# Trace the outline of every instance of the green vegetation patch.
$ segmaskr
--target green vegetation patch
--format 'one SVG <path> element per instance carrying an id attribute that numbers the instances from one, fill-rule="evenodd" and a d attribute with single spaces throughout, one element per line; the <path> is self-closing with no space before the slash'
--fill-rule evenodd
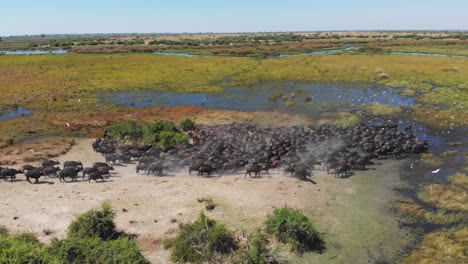
<path id="1" fill-rule="evenodd" d="M 0 263 L 23 263 L 46 264 L 66 264 L 71 263 L 75 264 L 114 263 L 148 263 L 141 253 L 135 240 L 126 235 L 115 231 L 114 214 L 109 204 L 104 203 L 99 210 L 93 210 L 83 213 L 74 220 L 69 227 L 68 232 L 68 238 L 61 240 L 54 238 L 49 246 L 41 244 L 33 234 L 26 233 L 14 235 L 8 235 L 6 228 L 1 228 L 0 241 Z"/>
<path id="2" fill-rule="evenodd" d="M 358 124 L 360 120 L 360 119 L 359 115 L 355 113 L 345 112 L 338 112 L 336 113 L 324 113 L 321 117 L 321 119 L 317 121 L 317 124 L 321 125 L 322 124 L 331 124 L 345 126 L 353 126 Z"/>
<path id="3" fill-rule="evenodd" d="M 468 189 L 468 177 L 466 174 L 458 173 L 454 175 L 448 177 L 448 180 L 453 184 L 459 187 L 466 189 Z"/>
<path id="4" fill-rule="evenodd" d="M 272 259 L 272 256 L 270 256 L 267 237 L 259 230 L 256 231 L 250 234 L 244 246 L 237 252 L 235 257 L 233 263 L 252 264 L 260 264 L 273 263 L 267 261 Z"/>
<path id="5" fill-rule="evenodd" d="M 196 126 L 195 122 L 191 119 L 189 118 L 187 118 L 180 121 L 180 125 L 183 130 L 186 131 L 194 130 Z"/>
<path id="6" fill-rule="evenodd" d="M 215 258 L 221 255 L 228 254 L 234 251 L 236 247 L 234 240 L 225 226 L 216 222 L 215 220 L 210 219 L 202 212 L 199 216 L 198 220 L 192 223 L 186 224 L 180 224 L 180 230 L 178 235 L 174 238 L 164 240 L 164 247 L 173 249 L 171 256 L 173 261 L 178 262 L 192 262 L 196 263 L 209 262 L 213 262 Z"/>
<path id="7" fill-rule="evenodd" d="M 144 135 L 144 125 L 136 122 L 132 120 L 123 122 L 114 125 L 107 129 L 107 134 L 117 140 L 125 141 L 128 140 L 133 141 L 137 141 L 142 139 Z"/>
<path id="8" fill-rule="evenodd" d="M 144 142 L 144 143 L 162 147 L 172 145 L 178 145 L 188 141 L 188 136 L 178 129 L 173 121 L 154 120 L 156 121 L 145 124 L 138 123 L 134 121 L 127 121 L 116 124 L 107 129 L 107 133 L 113 138 L 121 141 Z M 192 120 L 189 125 L 190 127 L 195 126 Z"/>
<path id="9" fill-rule="evenodd" d="M 313 251 L 322 252 L 325 248 L 324 242 L 317 231 L 315 229 L 311 221 L 303 214 L 298 210 L 286 207 L 275 209 L 271 215 L 268 218 L 266 222 L 266 231 L 277 238 L 281 242 L 291 245 L 291 250 L 301 253 L 309 251 Z"/>
<path id="10" fill-rule="evenodd" d="M 403 107 L 387 105 L 375 103 L 376 104 L 365 105 L 361 107 L 362 110 L 369 113 L 373 115 L 386 116 L 393 116 L 401 113 L 403 109 L 401 108 Z"/>
<path id="11" fill-rule="evenodd" d="M 434 224 L 445 225 L 460 223 L 464 218 L 464 214 L 460 213 L 450 213 L 443 210 L 438 210 L 435 212 L 431 212 L 416 204 L 411 200 L 402 199 L 395 203 L 393 207 L 401 214 L 405 217 L 408 222 L 413 223 L 419 222 L 421 221 Z"/>
<path id="12" fill-rule="evenodd" d="M 459 211 L 468 211 L 468 205 L 466 197 L 467 196 L 466 191 L 459 187 L 455 186 L 448 186 L 440 184 L 430 184 L 425 186 L 424 186 L 423 190 L 418 194 L 418 198 L 435 208 L 448 210 Z"/>
<path id="13" fill-rule="evenodd" d="M 432 233 L 425 236 L 422 242 L 417 249 L 401 262 L 402 264 L 419 263 L 433 264 L 446 263 L 466 263 L 468 260 L 467 251 L 466 247 L 468 243 L 468 227 L 461 228 L 457 228 L 439 232 Z"/>
<path id="14" fill-rule="evenodd" d="M 69 238 L 78 239 L 92 238 L 97 237 L 103 240 L 109 240 L 118 236 L 116 229 L 115 223 L 113 222 L 115 214 L 108 203 L 103 203 L 100 210 L 91 210 L 78 216 L 70 225 L 67 233 Z"/>
<path id="15" fill-rule="evenodd" d="M 4 235 L 0 236 L 0 263 L 36 263 L 40 264 L 53 263 L 59 263 L 56 259 L 47 252 L 47 248 L 40 243 L 33 234 L 25 233 L 11 236 Z"/>
<path id="16" fill-rule="evenodd" d="M 148 263 L 141 253 L 135 240 L 127 237 L 120 237 L 116 239 L 108 241 L 102 241 L 97 237 L 92 238 L 78 239 L 71 238 L 60 240 L 54 239 L 48 249 L 48 253 L 56 259 L 57 259 L 57 263 L 72 263 L 74 264 L 89 263 Z"/>
<path id="17" fill-rule="evenodd" d="M 427 104 L 432 104 L 448 106 L 454 105 L 455 106 L 459 106 L 468 107 L 468 92 L 459 89 L 455 89 L 446 87 L 439 87 L 433 92 L 427 93 L 419 97 L 418 96 L 418 101 Z"/>

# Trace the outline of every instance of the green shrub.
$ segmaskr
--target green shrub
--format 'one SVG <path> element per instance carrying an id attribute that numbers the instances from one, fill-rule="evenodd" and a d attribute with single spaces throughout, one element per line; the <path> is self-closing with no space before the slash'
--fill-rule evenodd
<path id="1" fill-rule="evenodd" d="M 140 124 L 133 121 L 127 121 L 111 126 L 107 131 L 108 135 L 120 141 L 126 140 L 130 140 L 138 142 L 142 141 L 147 144 L 162 147 L 181 144 L 188 141 L 188 136 L 179 131 L 174 122 L 170 121 L 156 120 L 145 125 Z"/>
<path id="2" fill-rule="evenodd" d="M 198 219 L 198 220 L 190 224 L 180 224 L 180 231 L 176 238 L 164 240 L 164 248 L 173 248 L 172 256 L 172 260 L 176 262 L 193 262 L 198 263 L 211 260 L 217 254 L 226 254 L 232 252 L 236 246 L 233 239 L 224 225 L 215 222 L 217 221 L 207 218 L 202 211 Z"/>
<path id="3" fill-rule="evenodd" d="M 46 249 L 43 245 L 39 243 L 37 239 L 31 234 L 21 234 L 13 236 L 0 236 L 0 263 L 30 263 L 34 264 L 59 263 L 55 258 L 46 253 Z"/>
<path id="4" fill-rule="evenodd" d="M 19 263 L 42 264 L 61 264 L 70 263 L 74 264 L 120 263 L 148 263 L 141 253 L 135 240 L 123 235 L 112 237 L 116 239 L 108 240 L 115 233 L 115 225 L 112 220 L 115 215 L 108 204 L 103 204 L 101 210 L 92 210 L 79 216 L 70 226 L 68 233 L 69 237 L 63 240 L 53 239 L 49 246 L 42 245 L 33 234 L 27 233 L 20 234 L 13 236 L 8 236 L 6 228 L 0 228 L 1 232 L 0 237 L 0 263 Z"/>
<path id="5" fill-rule="evenodd" d="M 185 119 L 180 122 L 180 125 L 184 131 L 194 130 L 195 128 L 195 122 L 189 118 L 187 118 Z"/>
<path id="6" fill-rule="evenodd" d="M 165 121 L 157 120 L 150 123 L 145 127 L 144 132 L 144 143 L 162 147 L 172 145 L 176 145 L 181 144 L 188 141 L 188 137 L 184 134 L 179 131 L 176 126 L 174 122 L 170 121 Z"/>
<path id="7" fill-rule="evenodd" d="M 103 203 L 100 210 L 91 210 L 80 215 L 71 223 L 68 229 L 68 237 L 71 238 L 81 239 L 98 237 L 103 240 L 108 240 L 113 238 L 117 238 L 118 233 L 115 228 L 115 224 L 113 221 L 115 215 L 109 204 Z"/>
<path id="8" fill-rule="evenodd" d="M 144 130 L 144 126 L 134 121 L 124 121 L 126 122 L 119 123 L 112 126 L 107 130 L 109 135 L 115 139 L 120 140 L 131 139 L 129 140 L 135 141 L 140 140 L 143 136 Z"/>
<path id="9" fill-rule="evenodd" d="M 136 242 L 132 239 L 121 237 L 117 239 L 108 241 L 104 241 L 95 236 L 94 238 L 78 239 L 70 239 L 60 240 L 54 239 L 51 244 L 48 253 L 54 256 L 62 263 L 73 263 L 71 264 L 92 263 L 148 263 L 140 252 Z"/>
<path id="10" fill-rule="evenodd" d="M 266 222 L 266 231 L 270 234 L 275 236 L 280 242 L 291 244 L 292 250 L 301 253 L 308 251 L 318 251 L 320 252 L 324 250 L 324 243 L 308 218 L 299 211 L 288 207 L 284 207 L 275 209 L 272 215 L 269 216 Z"/>
<path id="11" fill-rule="evenodd" d="M 158 134 L 164 131 L 166 131 L 179 132 L 179 131 L 175 125 L 175 123 L 171 121 L 156 120 L 152 122 L 147 124 L 145 128 L 145 133 Z"/>

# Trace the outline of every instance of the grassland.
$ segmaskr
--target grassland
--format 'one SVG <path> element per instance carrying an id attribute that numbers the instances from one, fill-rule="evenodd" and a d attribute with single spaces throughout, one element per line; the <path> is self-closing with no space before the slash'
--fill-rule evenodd
<path id="1" fill-rule="evenodd" d="M 351 55 L 297 56 L 280 59 L 260 59 L 244 57 L 196 57 L 158 56 L 150 54 L 78 54 L 70 53 L 65 55 L 0 56 L 0 105 L 4 107 L 20 105 L 36 112 L 33 116 L 0 123 L 1 136 L 6 140 L 12 135 L 19 139 L 28 137 L 29 127 L 34 127 L 34 131 L 61 131 L 55 125 L 50 126 L 51 113 L 69 114 L 65 122 L 71 122 L 74 113 L 111 111 L 111 107 L 97 105 L 97 94 L 101 92 L 135 89 L 150 89 L 175 92 L 221 92 L 225 86 L 238 85 L 250 87 L 257 82 L 264 81 L 349 82 L 379 83 L 395 87 L 401 87 L 404 94 L 416 97 L 420 105 L 414 107 L 411 116 L 417 120 L 437 126 L 446 127 L 468 124 L 468 59 L 437 57 L 420 57 L 385 55 Z M 345 113 L 336 121 L 341 124 L 352 124 L 357 122 L 358 118 L 355 114 Z M 384 114 L 398 112 L 394 108 L 370 106 L 369 111 Z M 440 88 L 433 89 L 434 84 Z M 17 133 L 21 130 L 27 134 Z"/>
<path id="2" fill-rule="evenodd" d="M 2 105 L 17 104 L 38 110 L 83 110 L 94 105 L 96 101 L 94 97 L 96 92 L 145 88 L 169 91 L 200 92 L 220 92 L 223 85 L 241 85 L 250 86 L 261 80 L 281 80 L 323 82 L 377 82 L 396 87 L 403 87 L 425 94 L 421 99 L 423 103 L 434 102 L 438 104 L 452 104 L 456 101 L 465 105 L 468 100 L 466 93 L 468 86 L 468 60 L 449 58 L 372 55 L 301 56 L 280 59 L 271 59 L 259 60 L 251 58 L 229 57 L 212 57 L 208 58 L 198 57 L 188 58 L 172 56 L 158 56 L 146 54 L 82 55 L 72 54 L 63 55 L 17 56 L 0 56 L 0 92 L 4 95 L 0 99 Z M 452 88 L 441 88 L 432 93 L 432 85 Z"/>

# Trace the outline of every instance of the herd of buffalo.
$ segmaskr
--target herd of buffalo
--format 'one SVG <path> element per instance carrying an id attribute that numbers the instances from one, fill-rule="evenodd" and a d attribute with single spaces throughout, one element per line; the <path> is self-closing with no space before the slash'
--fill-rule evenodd
<path id="1" fill-rule="evenodd" d="M 84 167 L 80 161 L 65 161 L 61 170 L 58 161 L 46 160 L 39 166 L 24 165 L 20 170 L 0 167 L 0 176 L 5 180 L 9 177 L 14 180 L 17 174 L 24 174 L 29 182 L 32 177 L 36 184 L 41 176 L 55 176 L 64 181 L 67 177 L 77 182 L 78 172 L 82 173 L 83 181 L 88 175 L 88 181 L 100 179 L 104 182 L 104 176 L 108 176 L 113 167 L 110 163 L 136 163 L 136 173 L 161 176 L 168 170 L 187 168 L 190 175 L 195 172 L 200 176 L 210 176 L 214 173 L 233 173 L 243 170 L 245 176 L 255 177 L 272 169 L 282 169 L 284 175 L 294 176 L 301 180 L 305 180 L 310 176 L 315 165 L 322 165 L 328 174 L 333 173 L 335 177 L 348 176 L 355 170 L 363 170 L 376 159 L 398 158 L 402 155 L 415 154 L 427 151 L 428 143 L 418 139 L 409 125 L 400 131 L 396 123 L 363 122 L 354 127 L 345 127 L 334 125 L 280 127 L 276 128 L 239 124 L 209 126 L 200 124 L 193 130 L 187 132 L 190 138 L 189 142 L 176 146 L 168 146 L 163 148 L 142 144 L 121 144 L 105 134 L 103 138 L 96 139 L 92 144 L 94 151 L 101 153 L 107 162 L 96 162 L 90 167 Z"/>

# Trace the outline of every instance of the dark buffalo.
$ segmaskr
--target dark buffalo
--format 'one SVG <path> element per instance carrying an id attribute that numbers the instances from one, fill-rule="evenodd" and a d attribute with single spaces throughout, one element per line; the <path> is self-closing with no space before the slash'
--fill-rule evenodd
<path id="1" fill-rule="evenodd" d="M 163 174 L 164 167 L 163 164 L 159 163 L 153 163 L 151 164 L 150 164 L 146 172 L 147 175 L 151 174 L 159 176 L 162 176 Z"/>
<path id="2" fill-rule="evenodd" d="M 97 168 L 99 168 L 99 167 L 95 168 L 94 166 L 92 167 L 87 167 L 82 170 L 83 181 L 85 178 L 85 176 L 97 171 Z"/>
<path id="3" fill-rule="evenodd" d="M 63 168 L 68 167 L 75 167 L 75 168 L 79 167 L 83 168 L 83 166 L 82 162 L 78 161 L 65 161 L 63 165 L 65 167 Z"/>
<path id="4" fill-rule="evenodd" d="M 56 165 L 58 165 L 61 163 L 58 161 L 50 160 L 46 160 L 44 161 L 40 164 L 44 167 L 52 167 Z"/>
<path id="5" fill-rule="evenodd" d="M 79 171 L 81 171 L 80 167 L 74 167 L 68 166 L 70 167 L 64 167 L 64 169 L 59 172 L 59 178 L 60 182 L 62 182 L 62 178 L 66 183 L 65 177 L 69 177 L 72 178 L 72 181 L 77 181 L 77 176 Z"/>
<path id="6" fill-rule="evenodd" d="M 8 176 L 9 177 L 12 179 L 15 179 L 17 174 L 23 173 L 22 172 L 22 171 L 14 169 L 8 168 L 4 168 L 0 170 L 0 175 L 6 182 Z"/>
<path id="7" fill-rule="evenodd" d="M 37 167 L 27 164 L 25 165 L 23 165 L 21 169 L 23 172 L 26 171 L 33 170 L 37 168 Z"/>
<path id="8" fill-rule="evenodd" d="M 60 168 L 56 167 L 45 167 L 43 170 L 43 174 L 46 176 L 58 176 L 58 173 L 56 172 L 60 171 Z"/>
<path id="9" fill-rule="evenodd" d="M 210 166 L 204 165 L 203 165 L 198 168 L 198 176 L 202 176 L 203 177 L 205 173 L 208 176 L 209 178 L 214 171 L 214 168 Z"/>
<path id="10" fill-rule="evenodd" d="M 96 169 L 100 167 L 110 167 L 114 168 L 113 167 L 104 162 L 95 162 L 92 167 Z"/>
<path id="11" fill-rule="evenodd" d="M 259 165 L 249 165 L 247 168 L 244 176 L 246 177 L 248 173 L 251 178 L 252 176 L 251 172 L 252 173 L 254 173 L 254 177 L 259 177 L 261 176 L 260 171 L 261 173 L 262 167 Z"/>
<path id="12" fill-rule="evenodd" d="M 35 170 L 26 171 L 25 174 L 26 178 L 29 183 L 31 183 L 30 178 L 36 179 L 35 180 L 35 184 L 39 182 L 39 178 L 42 176 L 44 176 L 43 171 L 39 169 L 33 169 Z"/>
<path id="13" fill-rule="evenodd" d="M 98 171 L 95 172 L 93 172 L 89 174 L 89 178 L 88 181 L 90 184 L 91 180 L 93 180 L 97 182 L 97 179 L 101 179 L 103 183 L 105 181 L 103 175 L 103 174 Z"/>
<path id="14" fill-rule="evenodd" d="M 103 167 L 99 167 L 98 166 L 97 171 L 103 175 L 110 175 L 110 170 L 114 170 L 115 169 L 111 166 L 101 166 Z"/>

